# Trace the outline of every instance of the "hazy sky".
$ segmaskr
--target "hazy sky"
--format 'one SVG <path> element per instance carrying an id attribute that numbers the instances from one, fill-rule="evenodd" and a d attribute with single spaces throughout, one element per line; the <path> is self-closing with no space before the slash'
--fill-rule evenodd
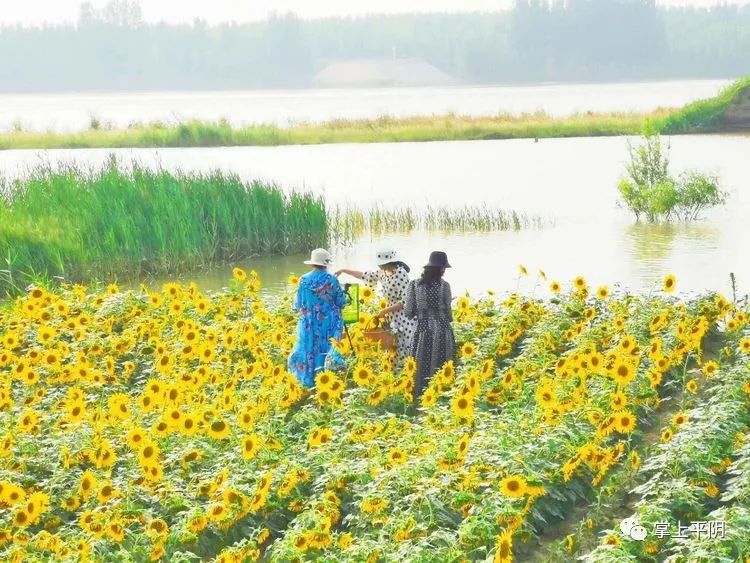
<path id="1" fill-rule="evenodd" d="M 199 17 L 212 23 L 221 21 L 234 20 L 244 21 L 263 19 L 272 11 L 297 13 L 300 17 L 311 18 L 346 15 L 364 15 L 370 13 L 391 13 L 425 11 L 461 11 L 496 10 L 509 7 L 514 0 L 140 0 L 144 15 L 148 21 L 188 22 Z M 55 22 L 76 21 L 80 0 L 0 0 L 0 23 L 21 23 L 25 25 L 35 25 L 45 22 Z M 659 4 L 675 6 L 683 5 L 708 6 L 719 4 L 749 4 L 750 0 L 657 0 Z M 90 0 L 96 8 L 106 5 L 107 0 Z"/>

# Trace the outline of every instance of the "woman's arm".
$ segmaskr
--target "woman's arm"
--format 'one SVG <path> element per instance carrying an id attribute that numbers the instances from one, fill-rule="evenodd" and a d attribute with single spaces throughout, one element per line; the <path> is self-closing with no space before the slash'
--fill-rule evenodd
<path id="1" fill-rule="evenodd" d="M 406 295 L 406 299 L 404 309 L 405 315 L 409 318 L 416 318 L 416 299 L 415 282 L 411 281 L 407 288 Z"/>
<path id="2" fill-rule="evenodd" d="M 443 290 L 444 298 L 444 305 L 446 309 L 449 321 L 453 321 L 452 307 L 451 290 L 450 286 L 448 282 L 443 281 L 444 285 L 444 292 Z"/>
<path id="3" fill-rule="evenodd" d="M 347 274 L 358 279 L 363 279 L 364 275 L 364 272 L 348 269 L 341 269 L 337 271 L 333 274 L 337 277 L 338 277 L 343 273 Z"/>
<path id="4" fill-rule="evenodd" d="M 404 309 L 405 305 L 403 303 L 399 303 L 392 306 L 384 308 L 378 312 L 377 317 L 381 318 L 388 315 L 396 313 Z"/>

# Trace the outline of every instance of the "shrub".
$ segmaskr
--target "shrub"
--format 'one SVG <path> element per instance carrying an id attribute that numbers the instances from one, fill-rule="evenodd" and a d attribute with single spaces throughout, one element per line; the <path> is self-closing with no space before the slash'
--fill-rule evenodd
<path id="1" fill-rule="evenodd" d="M 697 219 L 704 210 L 725 203 L 726 194 L 720 190 L 718 177 L 694 171 L 685 172 L 675 179 L 669 172 L 669 145 L 665 147 L 658 136 L 645 135 L 643 144 L 635 147 L 629 143 L 630 162 L 626 166 L 627 176 L 621 180 L 618 187 L 623 203 L 639 220 L 643 215 L 650 223 L 662 219 L 669 221 L 675 219 L 687 221 Z"/>

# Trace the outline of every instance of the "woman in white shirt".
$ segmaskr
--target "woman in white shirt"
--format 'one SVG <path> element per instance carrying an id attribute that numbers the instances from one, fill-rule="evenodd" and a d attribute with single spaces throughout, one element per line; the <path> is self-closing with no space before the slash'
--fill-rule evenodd
<path id="1" fill-rule="evenodd" d="M 336 272 L 337 276 L 344 273 L 362 280 L 369 286 L 374 288 L 379 285 L 382 293 L 387 301 L 387 306 L 376 314 L 378 318 L 390 317 L 390 327 L 397 341 L 397 355 L 395 365 L 395 371 L 401 371 L 405 360 L 409 356 L 411 340 L 417 325 L 417 320 L 406 317 L 404 310 L 407 288 L 410 281 L 409 276 L 410 267 L 399 258 L 397 251 L 391 248 L 387 248 L 379 251 L 375 257 L 379 268 L 377 271 L 367 271 L 363 272 L 349 269 L 342 269 Z"/>

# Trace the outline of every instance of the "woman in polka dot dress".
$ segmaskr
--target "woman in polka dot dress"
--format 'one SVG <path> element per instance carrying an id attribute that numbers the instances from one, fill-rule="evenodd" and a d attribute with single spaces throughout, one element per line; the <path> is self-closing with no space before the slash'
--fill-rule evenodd
<path id="1" fill-rule="evenodd" d="M 369 286 L 374 288 L 379 285 L 382 292 L 387 301 L 387 307 L 378 312 L 377 317 L 382 319 L 390 316 L 390 328 L 397 340 L 397 352 L 396 361 L 394 366 L 396 371 L 401 371 L 405 360 L 409 355 L 409 348 L 417 323 L 416 319 L 407 318 L 404 311 L 406 291 L 409 283 L 409 267 L 399 257 L 394 249 L 389 248 L 378 251 L 376 259 L 380 270 L 363 272 L 347 269 L 339 270 L 336 275 L 345 273 L 362 280 Z"/>
<path id="2" fill-rule="evenodd" d="M 455 339 L 452 326 L 451 287 L 443 278 L 446 268 L 451 267 L 444 252 L 436 251 L 431 253 L 429 260 L 420 279 L 409 282 L 404 312 L 407 317 L 417 320 L 417 326 L 410 346 L 409 355 L 415 358 L 417 365 L 414 396 L 417 400 L 427 387 L 431 378 L 443 365 L 454 357 L 455 347 Z"/>

